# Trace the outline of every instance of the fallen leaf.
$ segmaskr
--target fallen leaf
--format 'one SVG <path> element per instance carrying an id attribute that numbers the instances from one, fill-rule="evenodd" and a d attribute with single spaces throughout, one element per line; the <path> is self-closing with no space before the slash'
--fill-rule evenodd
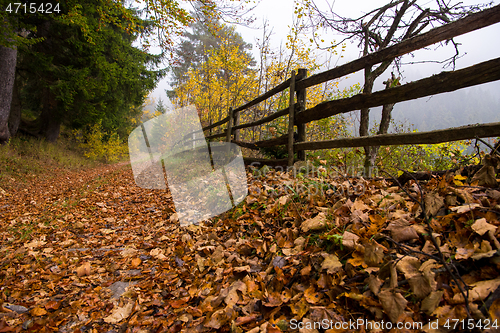
<path id="1" fill-rule="evenodd" d="M 61 302 L 59 301 L 50 301 L 46 304 L 45 305 L 45 309 L 50 310 L 56 310 L 60 308 Z"/>
<path id="2" fill-rule="evenodd" d="M 385 312 L 393 323 L 397 322 L 399 318 L 403 313 L 407 303 L 406 299 L 400 293 L 390 290 L 384 290 L 379 293 L 378 297 L 383 308 Z"/>
<path id="3" fill-rule="evenodd" d="M 342 245 L 345 247 L 349 250 L 354 250 L 360 237 L 355 234 L 348 231 L 345 231 L 342 237 Z"/>
<path id="4" fill-rule="evenodd" d="M 486 299 L 490 293 L 496 290 L 500 285 L 500 277 L 492 280 L 479 281 L 475 283 L 470 284 L 471 290 L 469 290 L 469 301 L 473 301 L 472 302 L 480 300 L 482 301 Z M 461 293 L 456 293 L 453 298 L 453 302 L 456 304 L 464 302 L 464 298 Z"/>
<path id="5" fill-rule="evenodd" d="M 132 258 L 131 264 L 132 268 L 137 268 L 142 262 L 143 261 L 139 258 L 134 258 L 133 260 Z"/>
<path id="6" fill-rule="evenodd" d="M 107 323 L 114 324 L 118 323 L 124 319 L 128 318 L 132 312 L 132 311 L 134 307 L 134 303 L 129 302 L 131 303 L 128 303 L 122 307 L 115 307 L 110 315 L 104 318 L 104 321 Z"/>
<path id="7" fill-rule="evenodd" d="M 342 264 L 339 260 L 337 256 L 333 254 L 329 254 L 323 253 L 324 260 L 321 266 L 322 271 L 323 270 L 327 270 L 327 273 L 332 274 L 336 273 L 342 269 Z"/>
<path id="8" fill-rule="evenodd" d="M 378 267 L 381 263 L 383 259 L 384 255 L 384 252 L 383 247 L 374 241 L 372 241 L 367 245 L 365 247 L 364 260 L 366 264 L 370 267 Z"/>
<path id="9" fill-rule="evenodd" d="M 322 294 L 318 292 L 316 292 L 314 287 L 312 286 L 309 287 L 309 288 L 304 291 L 304 296 L 307 302 L 311 304 L 315 304 L 319 302 L 322 298 Z"/>
<path id="10" fill-rule="evenodd" d="M 47 312 L 45 309 L 44 309 L 40 307 L 36 307 L 32 309 L 31 308 L 30 313 L 34 316 L 42 316 L 48 313 Z"/>
<path id="11" fill-rule="evenodd" d="M 210 318 L 209 322 L 204 326 L 215 329 L 218 329 L 227 322 L 227 318 L 226 313 L 224 309 L 220 309 L 220 310 L 215 311 Z"/>
<path id="12" fill-rule="evenodd" d="M 471 227 L 474 231 L 480 235 L 483 235 L 489 231 L 493 231 L 494 232 L 497 228 L 497 227 L 487 222 L 485 218 L 477 219 Z"/>
<path id="13" fill-rule="evenodd" d="M 475 209 L 476 208 L 481 207 L 481 205 L 477 203 L 471 203 L 473 204 L 462 205 L 464 206 L 451 207 L 450 210 L 451 210 L 458 213 L 459 214 L 465 213 Z"/>
<path id="14" fill-rule="evenodd" d="M 327 227 L 326 215 L 322 212 L 315 217 L 307 220 L 302 223 L 301 228 L 303 232 L 314 231 L 320 231 L 326 229 Z"/>
<path id="15" fill-rule="evenodd" d="M 419 237 L 417 233 L 414 228 L 412 228 L 410 223 L 403 219 L 399 219 L 394 221 L 391 221 L 386 229 L 391 232 L 391 237 L 397 242 L 410 241 L 408 240 L 418 239 Z"/>
<path id="16" fill-rule="evenodd" d="M 444 198 L 440 196 L 437 192 L 432 192 L 428 194 L 427 194 L 424 199 L 425 207 L 425 213 L 427 217 L 435 216 L 440 209 L 444 206 Z"/>
<path id="17" fill-rule="evenodd" d="M 428 296 L 431 292 L 436 290 L 437 283 L 434 279 L 434 273 L 429 270 L 422 273 L 420 272 L 410 277 L 408 282 L 409 282 L 412 291 L 417 298 L 423 298 Z"/>
<path id="18" fill-rule="evenodd" d="M 428 315 L 432 314 L 439 304 L 442 299 L 444 292 L 442 291 L 433 291 L 422 301 L 420 310 Z"/>
<path id="19" fill-rule="evenodd" d="M 495 321 L 500 322 L 500 299 L 496 299 L 495 302 L 494 300 L 488 311 L 491 317 L 492 321 Z"/>
<path id="20" fill-rule="evenodd" d="M 81 277 L 81 276 L 90 275 L 91 273 L 91 267 L 90 262 L 86 262 L 81 265 L 82 266 L 77 267 L 76 271 L 78 276 Z"/>

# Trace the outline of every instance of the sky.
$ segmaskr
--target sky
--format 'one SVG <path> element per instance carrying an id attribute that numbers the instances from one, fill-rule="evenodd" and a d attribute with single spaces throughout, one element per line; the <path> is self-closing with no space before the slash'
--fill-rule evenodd
<path id="1" fill-rule="evenodd" d="M 459 47 L 461 54 L 466 54 L 456 62 L 456 69 L 467 67 L 480 62 L 489 60 L 500 56 L 500 45 L 498 41 L 500 37 L 500 23 L 455 38 L 456 42 L 463 44 Z M 292 22 L 294 7 L 294 0 L 261 0 L 252 13 L 256 19 L 255 26 L 262 25 L 263 20 L 267 19 L 272 30 L 271 44 L 275 49 L 279 48 L 280 44 L 284 44 Z M 320 6 L 329 3 L 333 3 L 333 10 L 343 16 L 355 17 L 379 7 L 388 2 L 383 0 L 314 0 Z M 403 76 L 402 83 L 418 80 L 451 68 L 443 69 L 441 64 L 434 64 L 426 63 L 403 66 Z M 454 51 L 452 47 L 436 48 L 431 46 L 429 50 L 416 51 L 414 60 L 428 60 L 445 59 L 453 55 Z M 246 42 L 253 44 L 253 56 L 258 60 L 258 50 L 256 46 L 256 39 L 262 37 L 262 30 L 258 28 L 249 28 L 242 26 L 237 26 L 237 30 Z M 360 50 L 357 45 L 347 42 L 347 47 L 343 58 L 339 58 L 337 64 L 339 65 L 355 60 L 360 57 Z M 161 97 L 164 101 L 168 100 L 164 90 L 168 88 L 168 79 L 163 79 L 152 95 L 156 100 Z M 349 78 L 342 81 L 340 87 L 349 86 L 357 82 L 362 82 L 362 73 L 358 72 L 349 76 Z M 480 86 L 500 96 L 500 83 L 498 81 Z M 390 67 L 385 75 L 379 78 L 374 90 L 382 89 L 382 83 L 390 73 Z M 326 39 L 331 38 L 339 40 L 339 36 L 334 36 L 330 33 L 323 32 L 322 36 Z M 481 3 L 481 1 L 462 1 L 465 5 Z M 500 4 L 500 0 L 495 0 L 494 5 Z"/>

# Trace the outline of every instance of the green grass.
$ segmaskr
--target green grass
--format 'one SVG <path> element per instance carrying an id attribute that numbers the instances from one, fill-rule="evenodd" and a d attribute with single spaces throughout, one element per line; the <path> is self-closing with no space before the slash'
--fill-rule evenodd
<path id="1" fill-rule="evenodd" d="M 51 143 L 33 138 L 19 137 L 12 138 L 6 145 L 0 145 L 0 184 L 7 179 L 14 178 L 22 181 L 34 175 L 38 175 L 50 172 L 56 168 L 68 169 L 73 170 L 95 166 L 97 163 L 84 157 L 82 151 L 78 148 L 76 144 L 64 139 L 60 139 L 57 143 Z"/>

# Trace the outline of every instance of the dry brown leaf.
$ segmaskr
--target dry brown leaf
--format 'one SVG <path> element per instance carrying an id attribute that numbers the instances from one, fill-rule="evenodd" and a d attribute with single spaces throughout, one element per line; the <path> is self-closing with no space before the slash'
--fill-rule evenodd
<path id="1" fill-rule="evenodd" d="M 76 271 L 78 276 L 81 277 L 81 276 L 90 275 L 91 273 L 91 266 L 90 262 L 86 262 L 81 265 L 82 266 L 77 267 Z"/>
<path id="2" fill-rule="evenodd" d="M 369 266 L 365 263 L 364 258 L 364 253 L 357 251 L 356 251 L 352 253 L 352 258 L 348 259 L 348 261 L 346 262 L 355 267 L 362 266 L 363 268 L 367 268 Z"/>
<path id="3" fill-rule="evenodd" d="M 424 199 L 425 207 L 425 213 L 427 217 L 435 216 L 440 209 L 444 206 L 444 198 L 440 196 L 437 192 L 432 192 L 428 194 L 427 194 Z"/>
<path id="4" fill-rule="evenodd" d="M 433 291 L 422 301 L 420 310 L 424 312 L 428 315 L 432 314 L 439 304 L 443 296 L 444 292 L 442 291 Z"/>
<path id="5" fill-rule="evenodd" d="M 366 211 L 372 209 L 364 203 L 361 199 L 357 198 L 353 204 L 351 208 L 351 211 L 359 210 L 360 211 Z"/>
<path id="6" fill-rule="evenodd" d="M 133 248 L 127 247 L 120 252 L 121 256 L 126 257 L 131 257 L 136 255 L 137 251 L 137 250 Z"/>
<path id="7" fill-rule="evenodd" d="M 276 292 L 270 292 L 267 297 L 267 301 L 261 303 L 267 307 L 277 307 L 283 304 L 282 298 L 280 293 Z"/>
<path id="8" fill-rule="evenodd" d="M 378 296 L 379 299 L 385 312 L 393 323 L 396 323 L 401 315 L 402 315 L 406 307 L 407 303 L 406 299 L 401 295 L 401 293 L 386 289 L 381 291 Z"/>
<path id="9" fill-rule="evenodd" d="M 165 260 L 168 258 L 164 255 L 165 251 L 164 250 L 159 248 L 155 248 L 150 251 L 149 254 L 150 255 L 160 260 Z"/>
<path id="10" fill-rule="evenodd" d="M 47 242 L 40 240 L 34 240 L 32 241 L 24 244 L 24 247 L 29 248 L 36 248 L 45 245 Z"/>
<path id="11" fill-rule="evenodd" d="M 306 318 L 303 318 L 301 324 L 299 328 L 299 333 L 319 333 L 319 331 L 315 328 L 315 322 L 310 319 Z M 316 327 L 318 327 L 318 324 L 316 324 Z"/>
<path id="12" fill-rule="evenodd" d="M 52 300 L 54 301 L 50 301 L 46 304 L 45 305 L 45 309 L 50 310 L 56 310 L 60 308 L 61 302 L 60 301 L 56 301 Z"/>
<path id="13" fill-rule="evenodd" d="M 469 301 L 473 301 L 484 300 L 488 297 L 490 293 L 495 291 L 500 285 L 500 277 L 492 280 L 479 281 L 468 285 L 473 289 L 469 291 Z M 453 302 L 456 304 L 464 302 L 464 298 L 461 293 L 456 293 L 453 298 Z"/>
<path id="14" fill-rule="evenodd" d="M 370 289 L 374 295 L 378 295 L 380 291 L 380 289 L 383 283 L 383 281 L 378 278 L 378 277 L 374 275 L 370 275 L 368 279 L 368 285 Z"/>
<path id="15" fill-rule="evenodd" d="M 239 302 L 239 298 L 238 293 L 236 289 L 230 289 L 227 296 L 225 297 L 224 301 L 228 306 L 232 306 L 231 307 L 235 305 Z"/>
<path id="16" fill-rule="evenodd" d="M 458 247 L 456 250 L 455 258 L 458 260 L 467 259 L 473 255 L 475 250 L 473 244 L 470 243 L 465 246 L 467 247 Z"/>
<path id="17" fill-rule="evenodd" d="M 476 208 L 481 207 L 481 205 L 477 203 L 471 203 L 473 204 L 462 205 L 464 206 L 451 207 L 450 209 L 455 212 L 459 214 L 465 213 L 475 209 Z"/>
<path id="18" fill-rule="evenodd" d="M 304 298 L 300 298 L 300 300 L 294 304 L 292 304 L 288 305 L 293 313 L 298 320 L 302 319 L 304 315 L 308 312 L 310 307 L 308 303 L 306 302 Z"/>
<path id="19" fill-rule="evenodd" d="M 322 294 L 316 291 L 314 287 L 315 286 L 310 286 L 309 288 L 304 291 L 304 296 L 307 302 L 311 304 L 315 304 L 321 301 L 322 297 Z"/>
<path id="20" fill-rule="evenodd" d="M 342 245 L 345 247 L 349 250 L 354 250 L 360 237 L 357 235 L 348 231 L 345 231 L 342 238 Z"/>
<path id="21" fill-rule="evenodd" d="M 397 242 L 410 241 L 408 240 L 418 239 L 419 237 L 417 233 L 414 228 L 412 228 L 410 223 L 403 219 L 399 219 L 395 221 L 391 221 L 386 229 L 391 232 L 391 237 Z"/>
<path id="22" fill-rule="evenodd" d="M 301 230 L 304 232 L 313 231 L 319 231 L 323 230 L 327 228 L 327 223 L 326 216 L 325 214 L 321 212 L 315 217 L 311 219 L 309 219 L 303 222 L 301 226 Z"/>
<path id="23" fill-rule="evenodd" d="M 500 299 L 496 299 L 491 305 L 488 311 L 493 322 L 494 321 L 496 320 L 499 324 L 500 322 Z"/>
<path id="24" fill-rule="evenodd" d="M 40 307 L 36 307 L 32 309 L 31 308 L 30 313 L 34 316 L 42 316 L 47 314 L 47 311 L 44 309 Z"/>
<path id="25" fill-rule="evenodd" d="M 471 181 L 471 184 L 477 184 L 478 186 L 493 187 L 498 187 L 498 183 L 495 177 L 496 174 L 494 166 L 485 164 L 473 177 Z M 486 164 L 488 160 L 489 159 L 485 159 Z"/>
<path id="26" fill-rule="evenodd" d="M 484 235 L 486 233 L 490 231 L 496 231 L 497 227 L 487 222 L 485 218 L 477 219 L 471 227 L 474 231 L 480 235 Z"/>
<path id="27" fill-rule="evenodd" d="M 381 264 L 384 257 L 384 250 L 382 246 L 376 242 L 371 240 L 369 244 L 365 246 L 364 260 L 366 264 L 370 267 L 377 267 Z"/>
<path id="28" fill-rule="evenodd" d="M 323 253 L 324 260 L 321 267 L 322 270 L 327 270 L 327 273 L 332 274 L 336 273 L 342 269 L 342 263 L 341 263 L 336 255 L 332 254 Z"/>
<path id="29" fill-rule="evenodd" d="M 431 292 L 436 290 L 437 283 L 434 279 L 434 273 L 429 270 L 422 273 L 415 274 L 409 279 L 409 283 L 412 291 L 416 297 L 421 298 L 427 297 Z"/>
<path id="30" fill-rule="evenodd" d="M 134 303 L 131 302 L 121 307 L 117 307 L 113 308 L 112 313 L 108 316 L 104 318 L 104 321 L 111 324 L 115 324 L 118 323 L 124 319 L 128 318 L 132 312 L 132 311 L 134 307 Z"/>

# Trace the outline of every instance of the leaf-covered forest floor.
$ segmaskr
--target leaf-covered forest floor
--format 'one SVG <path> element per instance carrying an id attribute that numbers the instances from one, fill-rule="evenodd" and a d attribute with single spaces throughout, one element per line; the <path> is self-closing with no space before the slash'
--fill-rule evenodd
<path id="1" fill-rule="evenodd" d="M 296 177 L 272 171 L 266 174 L 248 172 L 250 195 L 237 207 L 210 221 L 186 227 L 179 227 L 170 194 L 166 191 L 141 189 L 135 185 L 129 164 L 118 164 L 79 171 L 53 170 L 44 175 L 29 177 L 23 185 L 13 178 L 3 178 L 0 187 L 0 286 L 0 332 L 254 332 L 300 331 L 305 332 L 370 332 L 389 331 L 390 321 L 394 332 L 436 332 L 467 331 L 473 327 L 477 331 L 494 332 L 500 324 L 500 250 L 499 238 L 500 190 L 469 185 L 463 177 L 453 174 L 423 182 L 408 181 L 402 188 L 385 179 L 369 180 L 325 177 L 311 173 Z"/>

